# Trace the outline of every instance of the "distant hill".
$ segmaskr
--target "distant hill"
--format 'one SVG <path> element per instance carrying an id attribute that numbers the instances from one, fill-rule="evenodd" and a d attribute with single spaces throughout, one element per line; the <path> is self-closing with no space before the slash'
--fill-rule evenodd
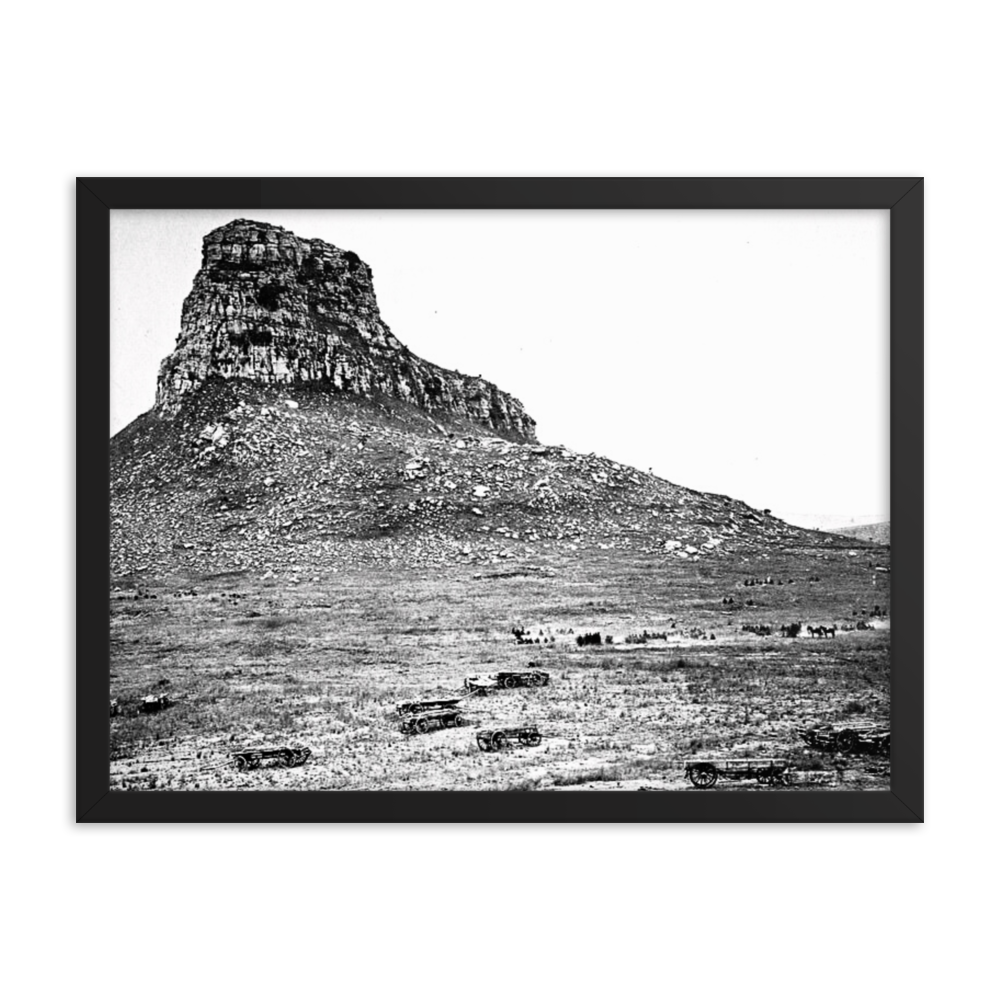
<path id="1" fill-rule="evenodd" d="M 872 524 L 858 525 L 846 527 L 829 529 L 833 533 L 884 545 L 890 545 L 890 521 Z"/>

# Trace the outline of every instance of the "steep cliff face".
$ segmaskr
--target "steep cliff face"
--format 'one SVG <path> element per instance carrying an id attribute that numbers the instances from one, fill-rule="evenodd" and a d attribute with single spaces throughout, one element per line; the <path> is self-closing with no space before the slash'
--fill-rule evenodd
<path id="1" fill-rule="evenodd" d="M 160 366 L 156 407 L 161 416 L 172 417 L 179 413 L 184 397 L 211 378 L 244 379 L 260 383 L 326 383 L 347 394 L 368 397 L 380 393 L 412 403 L 431 413 L 451 414 L 472 420 L 512 440 L 534 442 L 535 424 L 520 402 L 487 381 L 443 369 L 412 354 L 391 332 L 380 316 L 369 267 L 355 254 L 318 240 L 305 240 L 280 227 L 238 219 L 204 237 L 202 264 L 183 307 L 180 333 L 175 350 Z"/>

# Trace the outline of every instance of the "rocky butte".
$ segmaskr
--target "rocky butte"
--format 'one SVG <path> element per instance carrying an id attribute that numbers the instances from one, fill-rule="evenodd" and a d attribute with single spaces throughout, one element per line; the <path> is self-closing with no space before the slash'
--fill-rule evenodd
<path id="1" fill-rule="evenodd" d="M 518 401 L 489 382 L 444 369 L 412 354 L 391 332 L 378 311 L 370 268 L 354 254 L 318 240 L 305 240 L 279 227 L 238 219 L 204 237 L 202 263 L 183 306 L 176 348 L 161 364 L 155 407 L 113 437 L 110 448 L 112 573 L 118 574 L 259 569 L 263 572 L 358 565 L 453 565 L 537 557 L 546 551 L 623 550 L 673 562 L 714 557 L 716 553 L 761 552 L 777 544 L 826 545 L 830 537 L 802 531 L 730 497 L 702 493 L 592 454 L 536 443 L 534 422 Z"/>
<path id="2" fill-rule="evenodd" d="M 185 397 L 214 376 L 270 384 L 327 383 L 339 391 L 370 398 L 376 393 L 412 403 L 429 412 L 466 417 L 513 441 L 535 441 L 535 423 L 520 402 L 487 381 L 444 369 L 414 355 L 394 336 L 379 314 L 370 267 L 355 254 L 317 239 L 305 240 L 282 228 L 241 219 L 214 230 L 204 238 L 201 268 L 183 305 L 180 332 L 174 352 L 161 363 L 155 407 L 162 416 L 176 416 Z"/>

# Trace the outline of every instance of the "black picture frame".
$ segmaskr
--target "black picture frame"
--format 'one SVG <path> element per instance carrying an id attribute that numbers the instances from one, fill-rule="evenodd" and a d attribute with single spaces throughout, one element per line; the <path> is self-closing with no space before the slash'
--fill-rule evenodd
<path id="1" fill-rule="evenodd" d="M 76 817 L 78 822 L 719 822 L 923 822 L 923 178 L 543 178 L 78 178 L 76 191 L 77 311 L 77 516 Z M 107 582 L 109 570 L 109 459 L 106 415 L 109 397 L 110 261 L 110 211 L 136 209 L 231 209 L 244 214 L 256 208 L 479 209 L 889 209 L 890 213 L 890 473 L 893 556 L 891 678 L 892 749 L 890 790 L 877 792 L 783 791 L 779 793 L 603 792 L 572 794 L 549 792 L 161 792 L 109 791 L 109 766 Z"/>

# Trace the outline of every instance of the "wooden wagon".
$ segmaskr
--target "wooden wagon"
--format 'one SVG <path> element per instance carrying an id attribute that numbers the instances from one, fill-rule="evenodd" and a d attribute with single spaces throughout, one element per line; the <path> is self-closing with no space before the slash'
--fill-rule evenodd
<path id="1" fill-rule="evenodd" d="M 535 725 L 512 727 L 493 729 L 484 729 L 476 732 L 476 740 L 480 749 L 484 751 L 499 751 L 507 748 L 515 741 L 522 746 L 539 746 L 542 741 L 542 736 Z"/>
<path id="2" fill-rule="evenodd" d="M 890 732 L 889 728 L 873 725 L 851 726 L 836 726 L 828 724 L 798 729 L 798 734 L 808 746 L 820 750 L 835 751 L 843 754 L 864 753 L 889 754 L 891 749 Z"/>
<path id="3" fill-rule="evenodd" d="M 429 711 L 440 710 L 452 710 L 461 704 L 462 698 L 441 698 L 399 702 L 396 706 L 396 712 L 400 715 L 414 715 Z"/>
<path id="4" fill-rule="evenodd" d="M 464 724 L 464 718 L 460 708 L 457 704 L 448 708 L 419 712 L 407 715 L 403 719 L 401 725 L 401 732 L 408 735 L 421 734 L 426 733 L 432 729 L 457 727 Z"/>
<path id="5" fill-rule="evenodd" d="M 548 686 L 550 675 L 544 671 L 534 671 L 504 671 L 479 674 L 466 677 L 464 683 L 466 689 L 480 695 L 494 689 L 510 689 L 518 687 Z"/>
<path id="6" fill-rule="evenodd" d="M 729 780 L 754 780 L 763 785 L 783 785 L 788 783 L 787 771 L 789 766 L 787 761 L 767 758 L 758 759 L 732 759 L 688 762 L 685 767 L 685 775 L 696 788 L 702 789 L 714 787 L 720 777 Z"/>
<path id="7" fill-rule="evenodd" d="M 262 766 L 265 761 L 273 761 L 286 767 L 291 767 L 304 764 L 311 754 L 311 749 L 304 747 L 281 746 L 265 748 L 246 748 L 233 753 L 234 762 L 239 770 L 245 770 L 256 769 Z"/>

